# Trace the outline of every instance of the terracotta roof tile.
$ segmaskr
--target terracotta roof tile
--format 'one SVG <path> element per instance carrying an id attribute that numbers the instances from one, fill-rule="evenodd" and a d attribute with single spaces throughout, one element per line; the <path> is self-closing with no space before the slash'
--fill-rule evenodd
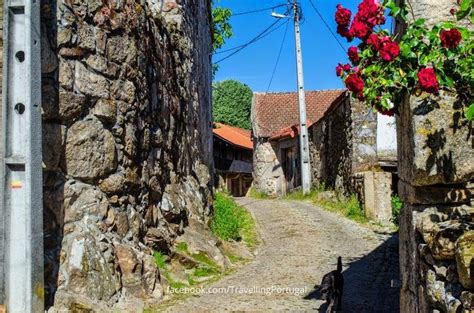
<path id="1" fill-rule="evenodd" d="M 254 93 L 254 100 L 252 109 L 255 120 L 254 124 L 255 135 L 261 137 L 271 137 L 283 129 L 299 123 L 298 100 L 298 96 L 296 92 L 288 92 L 284 93 Z M 307 119 L 312 123 L 318 121 L 331 106 L 334 103 L 338 102 L 346 94 L 346 90 L 341 89 L 337 90 L 306 91 L 305 97 L 307 112 Z"/>
<path id="2" fill-rule="evenodd" d="M 219 123 L 215 123 L 215 127 L 212 132 L 219 137 L 237 146 L 247 149 L 253 149 L 253 144 L 251 140 L 251 132 L 248 130 Z"/>

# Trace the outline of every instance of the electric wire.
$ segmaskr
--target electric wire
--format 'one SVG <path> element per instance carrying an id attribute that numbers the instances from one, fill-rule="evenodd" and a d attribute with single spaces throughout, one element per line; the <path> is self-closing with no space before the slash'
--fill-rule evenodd
<path id="1" fill-rule="evenodd" d="M 224 57 L 213 63 L 217 64 L 231 57 L 250 45 L 263 38 L 267 36 L 282 26 L 286 24 L 284 23 L 283 23 L 273 29 L 272 28 L 281 21 L 279 18 L 278 20 L 274 22 L 268 27 L 253 39 L 248 42 L 245 44 L 231 49 L 235 51 Z"/>
<path id="2" fill-rule="evenodd" d="M 264 38 L 272 33 L 281 27 L 286 24 L 282 23 L 273 29 L 270 29 L 279 22 L 282 20 L 278 20 L 273 23 L 266 29 L 249 41 L 247 43 L 231 48 L 214 52 L 214 55 L 220 54 L 236 50 L 242 48 L 244 48 L 251 44 L 256 42 Z"/>
<path id="3" fill-rule="evenodd" d="M 282 7 L 287 5 L 286 3 L 284 4 L 282 4 L 270 7 L 259 9 L 244 12 L 240 12 L 238 13 L 232 14 L 232 17 L 244 15 L 251 14 L 268 10 L 272 10 L 276 8 Z"/>
<path id="4" fill-rule="evenodd" d="M 286 23 L 285 31 L 283 37 L 279 51 L 274 68 L 270 79 L 269 83 L 265 92 L 265 94 L 267 94 L 270 88 L 274 78 L 280 59 L 284 45 L 286 39 L 289 23 L 289 19 Z"/>
<path id="5" fill-rule="evenodd" d="M 326 21 L 320 12 L 316 7 L 313 1 L 314 0 L 309 0 L 310 3 L 312 7 L 317 14 L 321 19 L 323 23 L 329 31 L 338 44 L 344 52 L 345 53 L 346 53 L 346 49 L 342 44 L 327 22 Z"/>

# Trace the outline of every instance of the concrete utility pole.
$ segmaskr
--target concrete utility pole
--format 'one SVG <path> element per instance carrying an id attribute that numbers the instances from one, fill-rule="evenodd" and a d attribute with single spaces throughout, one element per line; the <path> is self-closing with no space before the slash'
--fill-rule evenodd
<path id="1" fill-rule="evenodd" d="M 307 123 L 306 110 L 304 86 L 303 69 L 300 32 L 300 27 L 299 23 L 300 17 L 300 9 L 297 0 L 293 0 L 294 20 L 294 25 L 296 48 L 297 74 L 298 95 L 300 130 L 299 134 L 300 142 L 300 156 L 301 178 L 303 193 L 308 194 L 311 188 L 311 169 L 309 153 L 309 148 Z"/>
<path id="2" fill-rule="evenodd" d="M 1 164 L 0 169 L 0 240 L 2 241 L 0 255 L 0 304 L 5 304 L 7 312 L 44 312 L 43 251 L 42 162 L 41 91 L 41 50 L 40 27 L 40 0 L 4 0 L 4 32 L 2 116 Z"/>

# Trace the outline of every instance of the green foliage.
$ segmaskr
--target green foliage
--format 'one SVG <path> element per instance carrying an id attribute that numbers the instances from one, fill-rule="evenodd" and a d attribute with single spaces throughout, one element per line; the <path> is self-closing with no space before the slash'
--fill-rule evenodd
<path id="1" fill-rule="evenodd" d="M 229 241 L 230 240 L 234 240 L 238 241 L 243 240 L 248 247 L 254 247 L 258 241 L 255 227 L 255 223 L 250 213 L 245 208 L 238 206 L 232 198 L 225 193 L 219 192 L 216 196 L 214 203 L 214 215 L 211 224 L 211 229 L 216 236 L 223 240 Z"/>
<path id="2" fill-rule="evenodd" d="M 381 2 L 391 16 L 404 20 L 407 24 L 406 30 L 402 36 L 397 35 L 391 36 L 391 40 L 398 43 L 401 53 L 391 61 L 383 60 L 368 42 L 362 41 L 358 46 L 360 59 L 352 70 L 341 75 L 345 81 L 349 74 L 356 73 L 363 81 L 365 86 L 362 93 L 357 96 L 370 106 L 383 113 L 395 109 L 405 94 L 418 95 L 422 92 L 418 76 L 419 69 L 432 68 L 435 72 L 439 88 L 456 92 L 463 105 L 464 116 L 471 121 L 474 116 L 474 110 L 472 106 L 474 78 L 474 54 L 473 32 L 454 23 L 442 22 L 432 26 L 427 26 L 424 19 L 411 20 L 406 17 L 412 13 L 409 0 L 406 5 L 398 6 L 395 0 L 385 0 Z M 445 48 L 440 37 L 442 32 L 448 30 L 459 30 L 462 40 L 455 47 Z M 473 0 L 463 0 L 457 12 L 458 20 L 469 16 L 472 22 L 474 18 Z M 389 31 L 378 28 L 373 31 L 380 38 L 391 35 Z"/>
<path id="3" fill-rule="evenodd" d="M 155 262 L 158 268 L 162 269 L 166 269 L 166 258 L 161 252 L 155 251 L 153 255 L 155 260 Z"/>
<path id="4" fill-rule="evenodd" d="M 188 252 L 188 246 L 186 242 L 181 242 L 176 245 L 176 249 L 181 252 L 185 252 L 184 253 Z"/>
<path id="5" fill-rule="evenodd" d="M 225 44 L 226 40 L 230 38 L 233 34 L 231 25 L 229 21 L 232 15 L 232 11 L 230 9 L 221 7 L 216 4 L 217 0 L 212 2 L 212 17 L 213 21 L 212 28 L 212 42 L 213 46 L 212 47 L 214 52 L 220 48 Z M 214 76 L 219 68 L 218 64 L 213 64 L 212 71 Z"/>
<path id="6" fill-rule="evenodd" d="M 403 203 L 398 195 L 394 195 L 391 197 L 392 215 L 392 222 L 396 225 L 398 226 L 399 224 L 400 212 L 403 207 Z"/>
<path id="7" fill-rule="evenodd" d="M 213 83 L 213 93 L 212 97 L 213 107 L 213 114 L 214 122 L 221 122 L 229 125 L 247 129 L 251 128 L 250 114 L 251 112 L 251 106 L 253 94 L 251 89 L 247 85 L 235 80 L 226 80 Z"/>
<path id="8" fill-rule="evenodd" d="M 250 187 L 248 194 L 249 197 L 256 199 L 269 199 L 272 198 L 265 193 L 261 191 L 259 191 L 252 186 L 253 187 Z"/>
<path id="9" fill-rule="evenodd" d="M 470 19 L 471 23 L 474 23 L 474 1 L 472 0 L 462 0 L 460 4 L 460 8 L 457 12 L 456 15 L 458 19 L 459 20 L 463 19 L 469 15 L 470 15 Z"/>
<path id="10" fill-rule="evenodd" d="M 473 120 L 474 116 L 474 103 L 471 103 L 467 111 L 466 112 L 466 116 L 468 120 Z"/>
<path id="11" fill-rule="evenodd" d="M 318 191 L 319 190 L 313 189 L 312 188 L 308 194 L 304 194 L 302 190 L 303 189 L 298 189 L 294 191 L 289 193 L 284 197 L 283 198 L 287 200 L 308 200 L 312 199 L 317 195 Z"/>
<path id="12" fill-rule="evenodd" d="M 221 7 L 220 6 L 216 6 L 213 0 L 212 16 L 213 22 L 212 28 L 213 34 L 213 52 L 220 48 L 224 45 L 225 41 L 233 35 L 232 28 L 229 22 L 230 17 L 232 16 L 232 12 L 230 9 Z"/>
<path id="13" fill-rule="evenodd" d="M 204 266 L 200 266 L 195 269 L 193 273 L 195 277 L 205 277 L 217 274 L 220 273 L 214 268 Z"/>
<path id="14" fill-rule="evenodd" d="M 362 209 L 359 201 L 355 195 L 351 195 L 351 196 L 347 202 L 345 203 L 346 209 L 345 215 L 349 218 L 360 222 L 365 222 L 366 220 L 364 213 Z"/>

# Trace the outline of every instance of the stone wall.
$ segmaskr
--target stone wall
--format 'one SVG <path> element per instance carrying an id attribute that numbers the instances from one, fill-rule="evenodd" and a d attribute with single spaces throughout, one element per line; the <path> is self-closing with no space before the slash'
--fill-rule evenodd
<path id="1" fill-rule="evenodd" d="M 350 194 L 353 190 L 352 176 L 357 172 L 373 168 L 377 161 L 376 140 L 377 121 L 375 115 L 359 102 L 353 100 L 348 96 L 341 102 L 336 104 L 317 122 L 309 128 L 311 164 L 313 184 L 317 186 L 323 183 L 327 187 L 331 188 L 343 194 Z"/>
<path id="2" fill-rule="evenodd" d="M 152 255 L 153 250 L 168 252 L 174 241 L 192 221 L 205 224 L 208 218 L 212 184 L 209 172 L 212 161 L 212 137 L 210 120 L 211 42 L 209 1 L 193 0 L 188 1 L 88 0 L 42 0 L 41 24 L 42 42 L 44 198 L 44 222 L 46 303 L 59 309 L 92 308 L 99 310 L 121 309 L 130 306 L 137 310 L 145 303 L 159 301 L 163 293 L 160 276 Z"/>
<path id="3" fill-rule="evenodd" d="M 405 205 L 401 212 L 400 225 L 400 261 L 402 278 L 401 299 L 401 312 L 472 312 L 474 308 L 474 278 L 473 274 L 474 240 L 473 207 L 474 183 L 474 140 L 472 134 L 472 123 L 466 122 L 462 109 L 463 103 L 456 95 L 443 91 L 438 95 L 425 94 L 405 98 L 400 107 L 400 115 L 397 120 L 399 178 L 399 193 Z M 457 2 L 449 0 L 432 1 L 426 0 L 412 1 L 415 16 L 424 18 L 431 24 L 440 21 L 454 19 L 448 12 Z"/>
<path id="4" fill-rule="evenodd" d="M 280 196 L 285 195 L 287 191 L 286 186 L 286 181 L 282 166 L 281 153 L 282 148 L 298 145 L 298 138 L 286 139 L 282 141 L 270 141 L 267 139 L 259 139 L 254 136 L 253 173 L 253 187 L 257 190 L 271 196 Z"/>

